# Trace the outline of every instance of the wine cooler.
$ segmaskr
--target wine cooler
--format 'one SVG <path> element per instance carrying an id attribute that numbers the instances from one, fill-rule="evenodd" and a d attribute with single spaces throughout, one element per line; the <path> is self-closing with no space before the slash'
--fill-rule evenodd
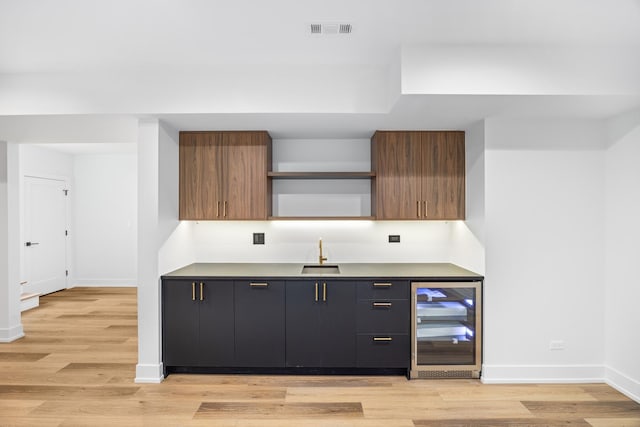
<path id="1" fill-rule="evenodd" d="M 412 345 L 410 378 L 479 378 L 481 369 L 482 296 L 481 281 L 472 282 L 412 282 Z"/>

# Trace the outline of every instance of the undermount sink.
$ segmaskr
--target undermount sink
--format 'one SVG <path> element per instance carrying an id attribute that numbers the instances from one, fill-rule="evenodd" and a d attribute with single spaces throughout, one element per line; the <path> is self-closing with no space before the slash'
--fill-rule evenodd
<path id="1" fill-rule="evenodd" d="M 340 274 L 339 265 L 321 264 L 317 264 L 315 265 L 304 265 L 302 269 L 302 274 Z"/>

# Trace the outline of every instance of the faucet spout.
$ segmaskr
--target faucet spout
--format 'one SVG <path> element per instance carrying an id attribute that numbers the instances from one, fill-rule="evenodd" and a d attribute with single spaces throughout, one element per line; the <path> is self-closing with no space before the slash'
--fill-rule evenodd
<path id="1" fill-rule="evenodd" d="M 318 260 L 319 258 L 319 264 L 322 265 L 327 259 L 327 257 L 324 257 L 323 254 L 322 238 L 320 238 L 319 241 L 319 255 Z"/>

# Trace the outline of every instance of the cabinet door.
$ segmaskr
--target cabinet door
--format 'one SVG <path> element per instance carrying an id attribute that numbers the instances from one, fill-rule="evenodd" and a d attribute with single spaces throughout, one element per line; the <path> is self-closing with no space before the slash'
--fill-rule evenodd
<path id="1" fill-rule="evenodd" d="M 235 365 L 239 367 L 283 367 L 285 363 L 285 287 L 283 281 L 262 281 L 258 282 L 237 281 L 234 283 L 235 293 Z"/>
<path id="2" fill-rule="evenodd" d="M 452 131 L 446 132 L 426 132 L 422 133 L 423 148 L 422 153 L 423 160 L 422 199 L 426 203 L 423 207 L 423 214 L 425 219 L 444 220 L 465 219 L 465 147 L 464 132 Z"/>
<path id="3" fill-rule="evenodd" d="M 162 312 L 163 362 L 165 366 L 195 366 L 198 362 L 199 311 L 197 295 L 196 282 L 184 281 L 162 281 Z"/>
<path id="4" fill-rule="evenodd" d="M 420 218 L 421 182 L 420 177 L 422 170 L 422 163 L 420 137 L 420 132 L 376 132 L 373 138 L 376 173 L 375 183 L 376 193 L 376 219 L 416 219 Z"/>
<path id="5" fill-rule="evenodd" d="M 184 220 L 194 220 L 219 219 L 221 214 L 221 206 L 222 196 L 221 192 L 222 152 L 221 137 L 219 133 L 205 132 L 181 132 L 179 146 L 179 219 Z"/>
<path id="6" fill-rule="evenodd" d="M 216 280 L 210 281 L 198 282 L 197 297 L 200 306 L 199 327 L 199 366 L 221 367 L 232 366 L 234 359 L 234 296 L 233 281 Z"/>
<path id="7" fill-rule="evenodd" d="M 268 153 L 270 137 L 266 132 L 224 132 L 223 137 L 225 153 L 225 190 L 223 211 L 224 219 L 244 219 L 267 220 L 268 197 L 270 197 L 267 178 L 268 160 Z"/>
<path id="8" fill-rule="evenodd" d="M 316 280 L 306 280 L 304 281 L 287 281 L 287 327 L 286 354 L 288 367 L 355 367 L 355 284 L 351 282 Z"/>

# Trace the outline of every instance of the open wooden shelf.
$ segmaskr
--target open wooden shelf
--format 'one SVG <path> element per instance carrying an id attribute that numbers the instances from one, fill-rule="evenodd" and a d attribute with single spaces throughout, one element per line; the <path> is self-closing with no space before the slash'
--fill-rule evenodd
<path id="1" fill-rule="evenodd" d="M 267 177 L 278 179 L 368 179 L 376 176 L 374 172 L 268 172 Z"/>
<path id="2" fill-rule="evenodd" d="M 270 216 L 267 220 L 375 220 L 375 216 Z"/>

